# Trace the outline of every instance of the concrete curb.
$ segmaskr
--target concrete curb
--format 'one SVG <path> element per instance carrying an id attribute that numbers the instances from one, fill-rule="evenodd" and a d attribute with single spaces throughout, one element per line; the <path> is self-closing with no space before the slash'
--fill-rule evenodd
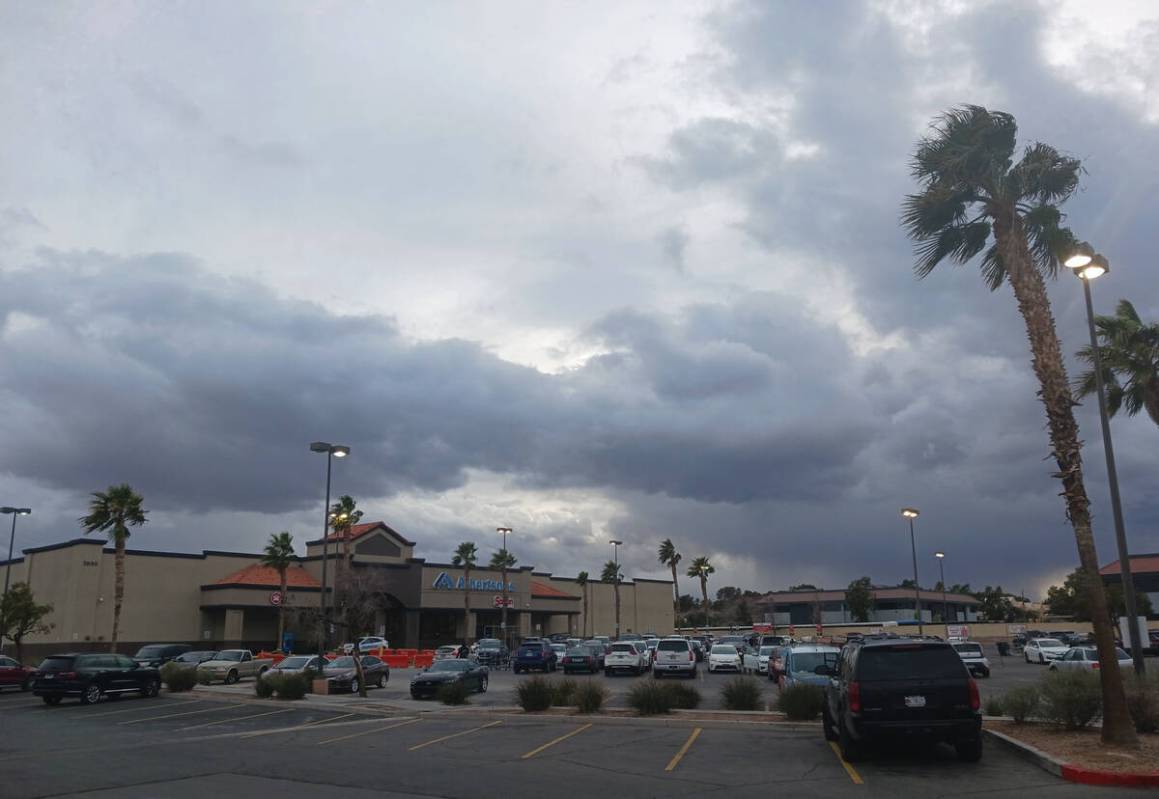
<path id="1" fill-rule="evenodd" d="M 1159 787 L 1159 772 L 1114 772 L 1097 769 L 1089 769 L 1064 762 L 1032 746 L 1002 733 L 984 728 L 983 731 L 1010 751 L 1023 759 L 1036 765 L 1054 775 L 1075 783 L 1100 786 L 1145 787 Z"/>

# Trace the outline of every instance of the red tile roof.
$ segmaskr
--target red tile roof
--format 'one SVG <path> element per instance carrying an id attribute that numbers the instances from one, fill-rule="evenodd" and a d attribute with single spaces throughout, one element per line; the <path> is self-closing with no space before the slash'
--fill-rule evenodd
<path id="1" fill-rule="evenodd" d="M 1152 573 L 1159 572 L 1159 554 L 1143 554 L 1130 556 L 1130 564 L 1132 575 L 1143 573 Z M 1100 575 L 1117 575 L 1121 573 L 1120 561 L 1116 560 L 1100 569 Z"/>
<path id="2" fill-rule="evenodd" d="M 534 598 L 550 598 L 577 599 L 580 598 L 544 583 L 532 580 L 530 581 L 531 595 Z"/>
<path id="3" fill-rule="evenodd" d="M 237 585 L 280 588 L 280 576 L 274 568 L 255 563 L 218 580 L 213 584 L 220 585 Z M 320 588 L 320 582 L 300 566 L 291 566 L 287 571 L 287 588 Z"/>
<path id="4" fill-rule="evenodd" d="M 414 546 L 414 542 L 408 540 L 396 531 L 391 528 L 382 521 L 373 522 L 354 525 L 350 528 L 350 540 L 353 541 L 375 530 L 382 529 L 398 538 L 404 544 L 408 546 Z M 332 531 L 326 539 L 331 542 L 340 542 L 342 538 L 341 534 Z M 307 543 L 315 544 L 321 543 L 322 539 L 318 539 Z"/>

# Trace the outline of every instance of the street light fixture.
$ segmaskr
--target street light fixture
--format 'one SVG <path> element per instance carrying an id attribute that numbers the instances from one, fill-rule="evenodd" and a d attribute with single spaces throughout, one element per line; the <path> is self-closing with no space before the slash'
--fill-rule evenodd
<path id="1" fill-rule="evenodd" d="M 502 588 L 501 628 L 504 644 L 509 646 L 507 626 L 508 582 L 507 577 L 507 564 L 509 557 L 507 550 L 506 541 L 507 535 L 513 532 L 513 528 L 507 527 L 497 527 L 495 531 L 502 535 L 502 560 L 501 562 Z"/>
<path id="2" fill-rule="evenodd" d="M 915 607 L 917 618 L 919 625 L 919 635 L 924 635 L 924 626 L 920 604 L 920 591 L 918 583 L 918 571 L 916 555 L 916 546 L 914 528 L 914 521 L 920 514 L 918 509 L 910 507 L 901 508 L 901 515 L 909 521 L 909 527 L 911 538 L 911 549 L 913 568 L 913 575 L 915 599 Z"/>
<path id="3" fill-rule="evenodd" d="M 1100 421 L 1108 478 L 1112 510 L 1124 597 L 1132 659 L 1136 673 L 1141 676 L 1145 669 L 1143 646 L 1137 623 L 1137 602 L 1129 556 L 1107 407 L 1100 353 L 1094 319 L 1090 281 L 1111 271 L 1107 259 L 1094 251 L 1088 243 L 1080 242 L 1073 253 L 1064 260 L 1065 265 L 1073 270 L 1082 283 L 1087 317 Z"/>
<path id="4" fill-rule="evenodd" d="M 938 560 L 943 596 L 943 623 L 948 623 L 948 610 L 946 586 L 944 575 L 944 563 L 945 553 L 940 551 L 933 553 Z"/>
<path id="5" fill-rule="evenodd" d="M 620 637 L 620 622 L 621 614 L 619 584 L 620 584 L 620 576 L 618 564 L 618 548 L 623 545 L 623 541 L 619 540 L 611 540 L 610 542 L 614 548 L 615 579 L 614 586 L 615 612 L 615 636 L 618 641 Z"/>
<path id="6" fill-rule="evenodd" d="M 326 488 L 324 511 L 321 590 L 320 611 L 322 630 L 319 640 L 319 658 L 324 659 L 329 630 L 327 615 L 327 555 L 329 531 L 332 518 L 330 510 L 331 472 L 333 458 L 345 458 L 351 450 L 348 446 L 332 444 L 325 442 L 312 442 L 309 447 L 312 452 L 327 455 Z"/>

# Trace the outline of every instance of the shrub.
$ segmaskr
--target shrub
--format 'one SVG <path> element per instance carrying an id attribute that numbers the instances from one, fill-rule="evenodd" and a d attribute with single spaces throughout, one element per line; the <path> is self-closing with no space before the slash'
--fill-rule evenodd
<path id="1" fill-rule="evenodd" d="M 759 710 L 763 708 L 763 695 L 761 682 L 754 678 L 741 676 L 731 679 L 722 687 L 721 694 L 722 704 L 726 710 L 743 711 Z"/>
<path id="2" fill-rule="evenodd" d="M 667 686 L 653 679 L 642 681 L 637 681 L 627 693 L 627 704 L 643 716 L 669 713 L 672 707 L 672 694 L 668 691 Z"/>
<path id="3" fill-rule="evenodd" d="M 161 678 L 169 692 L 182 692 L 192 690 L 199 680 L 195 669 L 172 662 L 163 665 L 160 671 Z"/>
<path id="4" fill-rule="evenodd" d="M 1041 692 L 1043 713 L 1045 717 L 1069 730 L 1082 729 L 1101 716 L 1102 706 L 1100 677 L 1095 673 L 1082 670 L 1068 670 L 1047 673 L 1042 682 Z"/>
<path id="5" fill-rule="evenodd" d="M 1124 685 L 1129 711 L 1139 733 L 1154 733 L 1159 731 L 1159 677 L 1154 670 L 1148 671 L 1142 679 L 1132 671 L 1123 670 Z"/>
<path id="6" fill-rule="evenodd" d="M 1023 685 L 1010 688 L 1004 695 L 1001 701 L 1002 706 L 1006 713 L 1018 724 L 1023 723 L 1038 710 L 1040 699 L 1039 688 L 1034 685 Z"/>
<path id="7" fill-rule="evenodd" d="M 576 680 L 570 678 L 566 678 L 552 682 L 552 706 L 570 706 L 575 704 L 574 697 L 577 687 Z"/>
<path id="8" fill-rule="evenodd" d="M 608 697 L 608 691 L 600 684 L 591 681 L 587 681 L 577 687 L 574 694 L 575 705 L 580 713 L 594 713 L 599 711 Z"/>
<path id="9" fill-rule="evenodd" d="M 788 719 L 798 721 L 807 721 L 816 719 L 820 716 L 825 700 L 824 690 L 821 686 L 798 683 L 787 686 L 781 690 L 777 702 L 777 708 L 786 715 Z"/>
<path id="10" fill-rule="evenodd" d="M 992 696 L 987 699 L 984 706 L 984 713 L 986 716 L 999 717 L 1004 715 L 1004 708 L 1001 700 L 997 696 Z"/>
<path id="11" fill-rule="evenodd" d="M 464 682 L 460 681 L 456 681 L 442 685 L 436 693 L 436 697 L 445 705 L 464 705 L 469 703 L 469 692 Z"/>
<path id="12" fill-rule="evenodd" d="M 274 680 L 274 688 L 278 698 L 284 700 L 301 700 L 309 691 L 309 683 L 302 674 L 284 674 L 272 678 L 266 677 Z"/>
<path id="13" fill-rule="evenodd" d="M 542 676 L 533 676 L 519 684 L 516 689 L 516 700 L 523 710 L 527 712 L 544 711 L 551 707 L 553 696 L 553 690 L 550 682 Z"/>
<path id="14" fill-rule="evenodd" d="M 677 709 L 696 709 L 701 701 L 701 694 L 695 687 L 686 683 L 676 682 L 665 682 L 662 689 L 668 694 L 671 707 Z"/>
<path id="15" fill-rule="evenodd" d="M 205 685 L 211 685 L 214 681 L 213 677 L 209 673 L 198 670 L 196 672 L 196 680 L 198 684 Z"/>
<path id="16" fill-rule="evenodd" d="M 255 694 L 258 698 L 267 699 L 272 697 L 275 692 L 275 685 L 274 681 L 278 679 L 280 675 L 270 675 L 266 677 L 256 679 L 254 685 L 254 690 Z"/>

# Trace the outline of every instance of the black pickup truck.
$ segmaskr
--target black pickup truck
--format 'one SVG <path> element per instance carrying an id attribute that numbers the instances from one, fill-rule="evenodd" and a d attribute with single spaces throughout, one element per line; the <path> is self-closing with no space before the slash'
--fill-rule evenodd
<path id="1" fill-rule="evenodd" d="M 844 648 L 826 691 L 826 701 L 822 711 L 825 739 L 839 742 L 843 758 L 851 762 L 859 759 L 866 744 L 904 740 L 953 744 L 961 760 L 974 762 L 982 758 L 980 699 L 977 686 L 951 644 L 933 640 L 890 637 L 868 637 Z"/>

